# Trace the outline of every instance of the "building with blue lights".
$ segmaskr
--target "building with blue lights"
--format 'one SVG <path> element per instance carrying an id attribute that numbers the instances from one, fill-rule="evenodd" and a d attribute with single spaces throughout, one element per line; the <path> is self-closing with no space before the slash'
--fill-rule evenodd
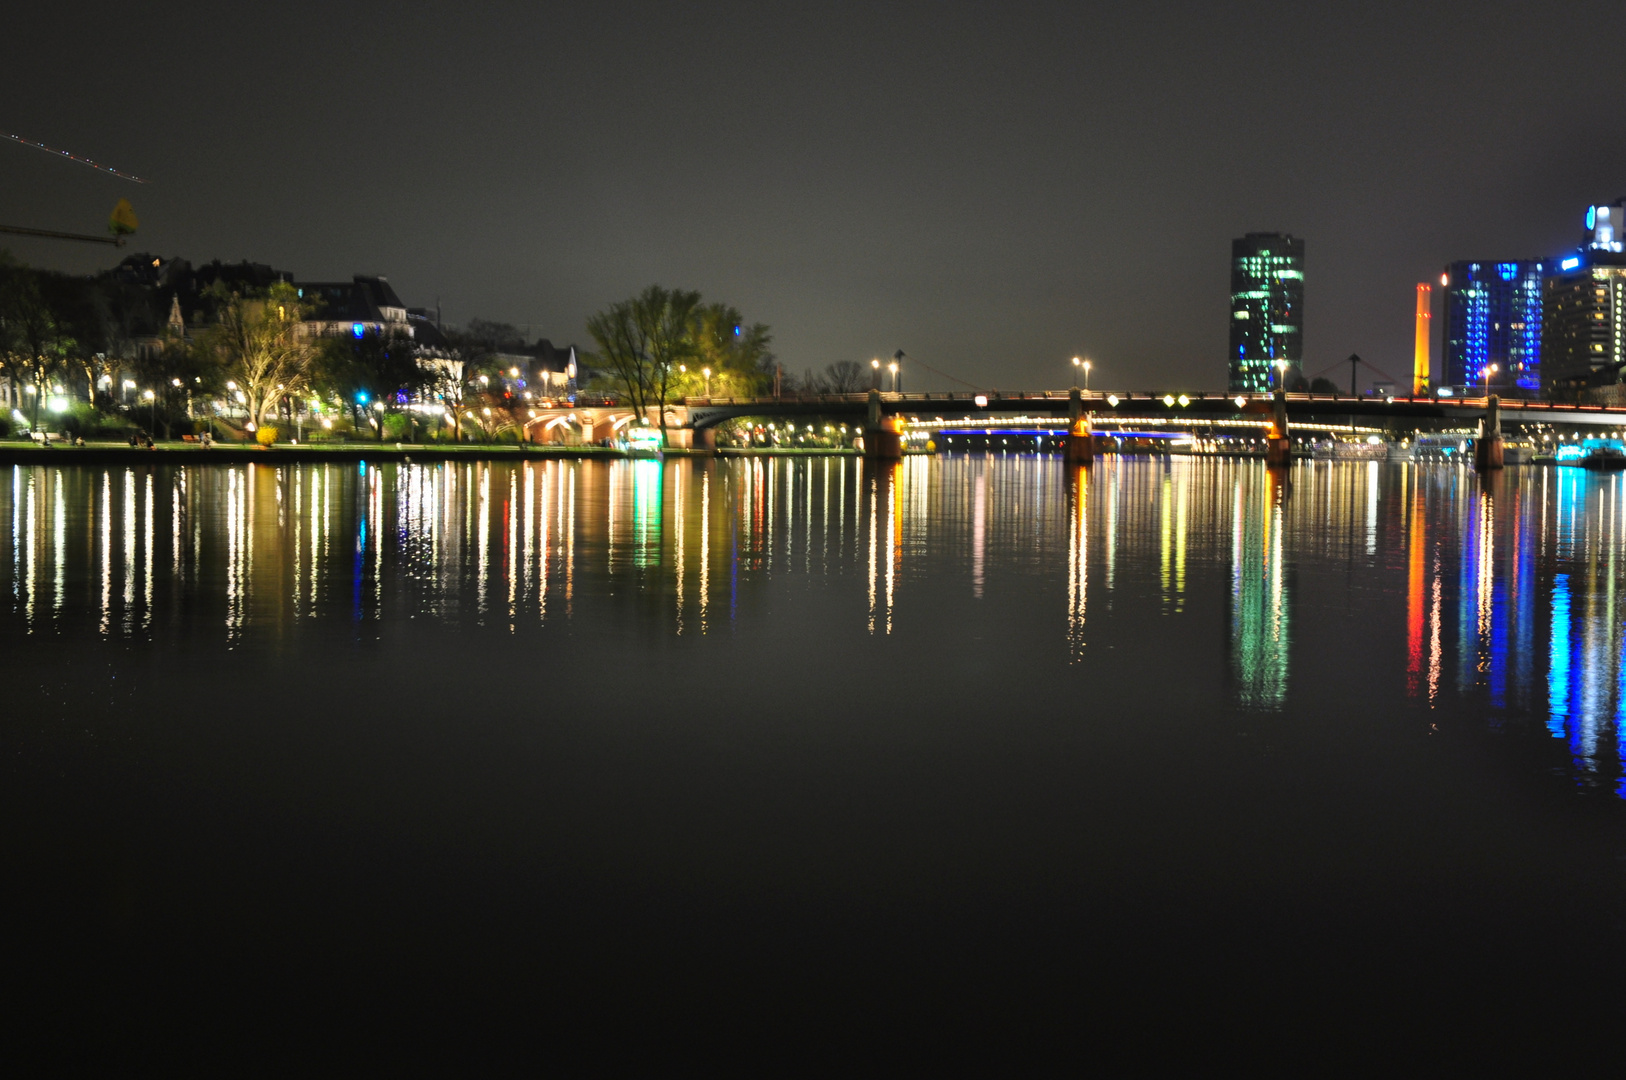
<path id="1" fill-rule="evenodd" d="M 1618 384 L 1626 360 L 1626 242 L 1626 199 L 1613 204 L 1589 207 L 1586 217 L 1587 239 L 1581 248 L 1549 265 L 1543 292 L 1543 386 L 1549 393 L 1566 397 L 1590 388 Z"/>
<path id="2" fill-rule="evenodd" d="M 1547 261 L 1519 260 L 1499 262 L 1452 262 L 1442 276 L 1442 372 L 1446 386 L 1484 388 L 1488 369 L 1491 390 L 1539 392 L 1541 385 L 1543 326 L 1543 273 L 1553 265 Z"/>
<path id="3" fill-rule="evenodd" d="M 1229 341 L 1229 391 L 1247 393 L 1264 393 L 1276 388 L 1279 377 L 1289 384 L 1301 379 L 1304 240 L 1283 233 L 1249 233 L 1243 238 L 1233 240 L 1231 264 L 1231 311 Z M 1280 361 L 1289 366 L 1285 371 L 1277 368 Z"/>

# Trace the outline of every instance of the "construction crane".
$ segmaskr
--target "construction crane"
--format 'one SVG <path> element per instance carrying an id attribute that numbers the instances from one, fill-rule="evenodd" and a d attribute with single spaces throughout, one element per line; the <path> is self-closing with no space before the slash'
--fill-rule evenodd
<path id="1" fill-rule="evenodd" d="M 107 244 L 117 247 L 123 247 L 127 237 L 135 232 L 139 224 L 130 202 L 122 197 L 115 206 L 108 220 L 108 236 L 0 224 L 0 234 Z M 84 157 L 0 130 L 0 137 L 18 145 L 31 147 L 118 178 L 141 184 L 148 183 L 145 179 L 99 163 Z"/>

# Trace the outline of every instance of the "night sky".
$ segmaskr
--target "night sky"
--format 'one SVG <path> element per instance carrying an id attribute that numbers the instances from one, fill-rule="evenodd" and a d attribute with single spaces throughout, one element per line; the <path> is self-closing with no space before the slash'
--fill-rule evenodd
<path id="1" fill-rule="evenodd" d="M 1306 238 L 1306 373 L 1356 352 L 1400 376 L 1410 361 L 1413 287 L 1451 260 L 1549 256 L 1579 243 L 1584 206 L 1626 194 L 1620 103 L 1626 5 L 1607 3 L 1276 5 L 1210 4 L 622 4 L 32 4 L 8 11 L 0 127 L 152 179 L 141 187 L 10 144 L 0 145 L 0 223 L 99 232 L 115 199 L 129 196 L 143 222 L 131 251 L 269 263 L 310 281 L 382 272 L 410 305 L 442 303 L 446 320 L 506 319 L 559 342 L 584 342 L 587 314 L 652 282 L 697 289 L 771 325 L 787 371 L 904 351 L 986 388 L 1067 386 L 1073 353 L 1095 358 L 1094 388 L 1224 387 L 1229 241 L 1247 230 L 1286 230 Z M 32 264 L 86 271 L 115 262 L 123 251 L 11 238 L 4 244 Z M 916 372 L 907 388 L 948 387 Z"/>

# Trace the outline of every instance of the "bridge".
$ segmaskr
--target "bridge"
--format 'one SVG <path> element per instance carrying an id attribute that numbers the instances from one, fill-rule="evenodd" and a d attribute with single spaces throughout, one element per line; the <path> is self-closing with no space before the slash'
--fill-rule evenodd
<path id="1" fill-rule="evenodd" d="M 1484 427 L 1499 450 L 1501 424 L 1626 429 L 1626 407 L 1513 399 L 1376 396 L 1362 397 L 1310 393 L 1244 394 L 1080 391 L 1076 389 L 1059 391 L 1024 391 L 804 394 L 751 397 L 687 397 L 666 406 L 666 420 L 673 445 L 698 449 L 714 448 L 716 426 L 741 417 L 842 419 L 862 427 L 866 456 L 893 457 L 901 453 L 901 435 L 908 419 L 920 426 L 1014 415 L 1064 417 L 1069 421 L 1067 456 L 1086 461 L 1093 453 L 1092 432 L 1125 421 L 1210 427 L 1230 423 L 1269 430 L 1268 439 L 1279 440 L 1272 456 L 1284 456 L 1292 423 L 1349 425 L 1363 421 L 1379 429 L 1406 430 Z M 592 443 L 612 436 L 638 417 L 630 407 L 614 404 L 528 409 L 527 438 L 544 443 L 576 437 Z"/>

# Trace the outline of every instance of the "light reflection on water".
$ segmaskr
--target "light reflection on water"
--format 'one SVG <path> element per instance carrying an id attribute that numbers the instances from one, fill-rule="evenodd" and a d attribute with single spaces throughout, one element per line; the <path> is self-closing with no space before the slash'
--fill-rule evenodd
<path id="1" fill-rule="evenodd" d="M 1364 635 L 1404 642 L 1403 670 L 1371 672 L 1423 710 L 1454 700 L 1483 700 L 1493 725 L 1510 715 L 1537 716 L 1568 751 L 1576 778 L 1626 791 L 1619 729 L 1626 714 L 1621 547 L 1626 520 L 1621 478 L 1567 469 L 1516 469 L 1484 480 L 1459 467 L 1304 462 L 1284 477 L 1247 462 L 1105 459 L 1084 470 L 1033 457 L 914 457 L 882 467 L 840 458 L 760 458 L 703 462 L 560 462 L 77 468 L 14 466 L 0 482 L 0 566 L 7 609 L 0 635 L 147 640 L 212 634 L 235 646 L 297 634 L 303 622 L 373 625 L 422 615 L 515 635 L 569 625 L 590 605 L 627 591 L 651 600 L 641 614 L 677 637 L 708 636 L 743 618 L 741 600 L 790 578 L 842 596 L 846 621 L 819 632 L 890 636 L 931 633 L 909 615 L 928 594 L 956 594 L 981 611 L 1004 590 L 1039 588 L 1029 618 L 1053 630 L 1068 665 L 1157 620 L 1190 620 L 1199 602 L 1221 601 L 1229 705 L 1272 712 L 1315 690 L 1294 685 L 1301 576 L 1346 572 Z M 1131 612 L 1155 621 L 1112 620 Z"/>

